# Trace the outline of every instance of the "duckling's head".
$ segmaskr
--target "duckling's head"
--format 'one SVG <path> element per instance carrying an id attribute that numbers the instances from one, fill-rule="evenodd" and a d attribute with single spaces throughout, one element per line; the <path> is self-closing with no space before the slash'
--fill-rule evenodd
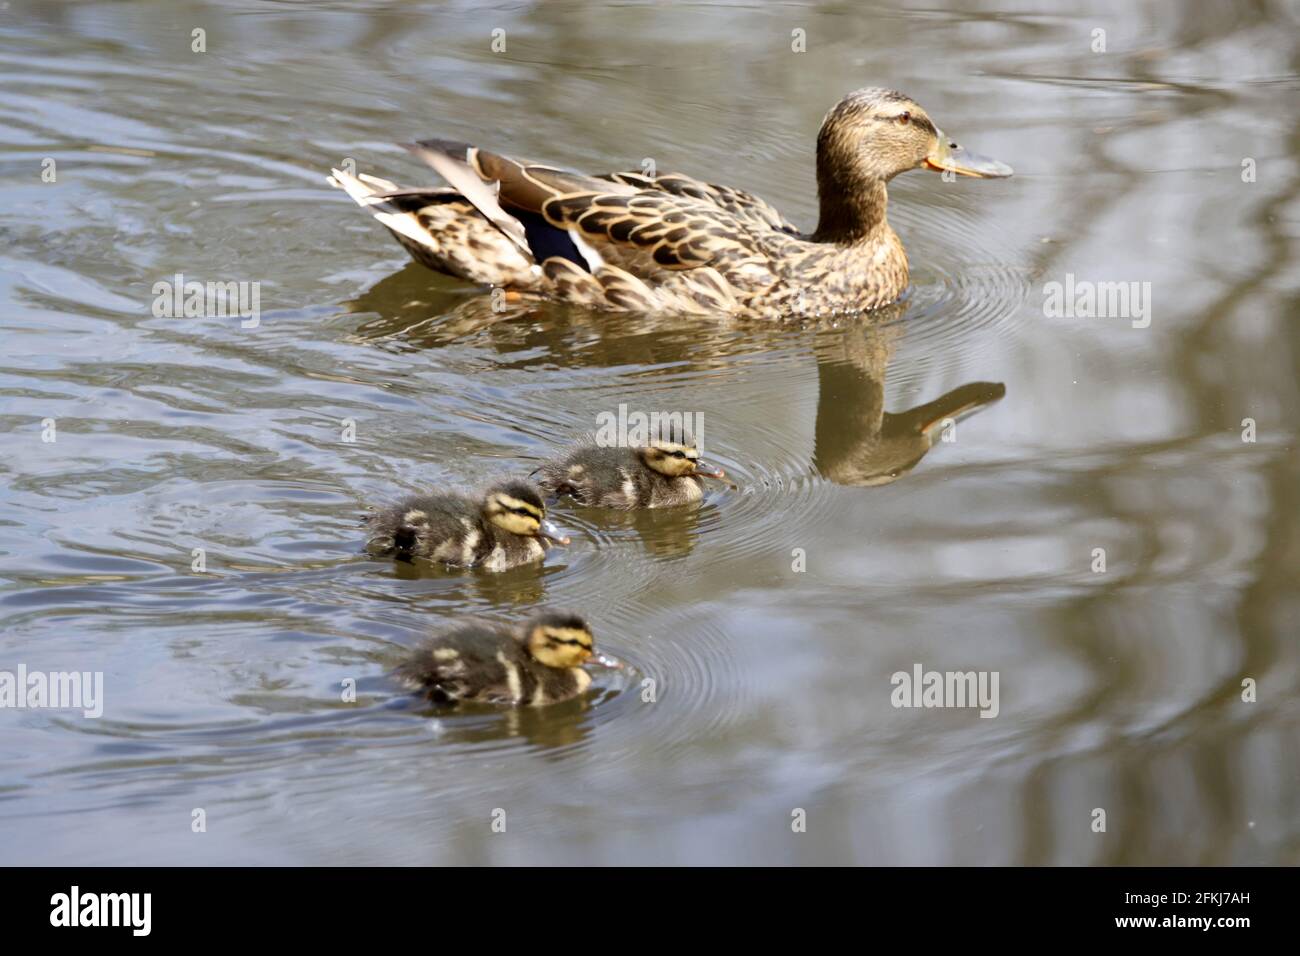
<path id="1" fill-rule="evenodd" d="M 667 477 L 674 478 L 697 475 L 704 477 L 723 478 L 725 474 L 722 469 L 702 461 L 696 444 L 687 437 L 686 441 L 678 442 L 659 437 L 637 451 L 644 464 L 649 468 Z"/>
<path id="2" fill-rule="evenodd" d="M 1013 174 L 1010 166 L 965 150 L 941 131 L 920 105 L 900 92 L 878 88 L 867 88 L 850 93 L 832 108 L 824 118 L 817 140 L 817 166 L 822 215 L 818 233 L 835 233 L 844 225 L 827 216 L 842 206 L 846 211 L 869 202 L 868 209 L 874 212 L 877 205 L 883 219 L 884 184 L 901 172 L 921 168 L 979 178 L 1003 178 Z M 874 225 L 875 217 L 868 217 L 867 227 Z"/>
<path id="3" fill-rule="evenodd" d="M 547 519 L 544 501 L 538 489 L 527 481 L 509 481 L 496 486 L 488 491 L 483 508 L 483 516 L 496 527 L 513 534 L 528 537 L 540 537 L 557 544 L 566 545 L 570 539 L 562 534 L 556 526 Z"/>
<path id="4" fill-rule="evenodd" d="M 526 646 L 532 657 L 545 666 L 563 669 L 579 667 L 590 660 L 594 653 L 594 640 L 590 627 L 584 619 L 577 615 L 558 612 L 548 612 L 538 616 L 529 623 L 526 635 Z"/>

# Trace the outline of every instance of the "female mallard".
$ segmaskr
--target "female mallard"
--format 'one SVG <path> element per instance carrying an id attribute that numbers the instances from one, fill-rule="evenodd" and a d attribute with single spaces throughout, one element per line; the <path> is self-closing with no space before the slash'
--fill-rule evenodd
<path id="1" fill-rule="evenodd" d="M 695 441 L 689 435 L 679 435 L 680 442 L 659 436 L 640 447 L 610 447 L 593 443 L 580 445 L 563 455 L 545 462 L 533 473 L 542 489 L 552 495 L 569 495 L 580 504 L 601 508 L 624 509 L 671 507 L 700 500 L 703 496 L 703 477 L 724 479 L 724 470 L 701 460 Z"/>
<path id="2" fill-rule="evenodd" d="M 848 95 L 826 115 L 816 141 L 820 220 L 814 233 L 803 234 L 766 202 L 746 192 L 674 174 L 653 177 L 634 172 L 589 176 L 517 160 L 462 143 L 429 139 L 406 147 L 440 174 L 453 188 L 401 188 L 385 180 L 335 169 L 330 180 L 378 218 L 417 261 L 439 272 L 504 289 L 608 310 L 694 312 L 773 317 L 860 312 L 896 301 L 908 285 L 908 265 L 902 243 L 886 221 L 887 182 L 900 172 L 921 168 L 983 178 L 1011 176 L 1010 167 L 964 150 L 938 130 L 920 106 L 899 92 L 866 88 Z"/>
<path id="3" fill-rule="evenodd" d="M 589 688 L 592 678 L 582 667 L 592 663 L 614 668 L 623 666 L 617 661 L 596 653 L 591 629 L 583 618 L 573 614 L 545 612 L 532 619 L 525 627 L 514 629 L 475 622 L 437 635 L 417 647 L 394 674 L 406 688 L 419 692 L 435 704 L 453 704 L 461 701 L 494 704 L 539 706 L 574 698 Z"/>
<path id="4" fill-rule="evenodd" d="M 370 536 L 366 548 L 374 556 L 392 556 L 405 561 L 421 558 L 457 567 L 480 567 L 497 572 L 542 558 L 549 543 L 566 544 L 570 543 L 546 517 L 545 503 L 538 489 L 531 482 L 514 480 L 493 486 L 479 499 L 451 491 L 411 497 L 372 515 L 368 521 Z"/>

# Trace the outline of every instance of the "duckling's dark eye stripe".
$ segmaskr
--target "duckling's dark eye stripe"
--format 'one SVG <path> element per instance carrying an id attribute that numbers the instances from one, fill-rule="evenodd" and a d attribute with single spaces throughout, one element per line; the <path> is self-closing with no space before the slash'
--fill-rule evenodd
<path id="1" fill-rule="evenodd" d="M 546 636 L 551 643 L 555 644 L 576 645 L 585 648 L 590 648 L 592 645 L 592 640 L 589 635 L 571 630 L 566 629 L 564 630 L 553 630 L 548 632 Z M 567 637 L 563 635 L 567 633 L 572 634 L 576 633 L 575 637 Z"/>
<path id="2" fill-rule="evenodd" d="M 504 510 L 525 514 L 529 514 L 540 518 L 544 516 L 544 509 L 527 501 L 513 496 L 502 494 L 496 498 L 497 505 Z"/>

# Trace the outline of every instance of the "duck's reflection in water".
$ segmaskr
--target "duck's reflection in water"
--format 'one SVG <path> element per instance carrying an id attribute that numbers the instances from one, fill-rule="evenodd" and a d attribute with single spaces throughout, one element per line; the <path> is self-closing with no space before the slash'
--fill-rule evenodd
<path id="1" fill-rule="evenodd" d="M 821 475 L 839 484 L 870 486 L 888 484 L 910 472 L 932 448 L 937 438 L 962 418 L 1004 397 L 1006 390 L 1002 383 L 974 382 L 961 385 L 928 402 L 902 411 L 885 411 L 885 373 L 903 326 L 897 322 L 885 325 L 859 326 L 817 332 L 815 345 L 819 384 L 813 465 Z"/>
<path id="2" fill-rule="evenodd" d="M 789 349 L 792 342 L 810 348 L 815 358 L 819 383 L 812 466 L 824 478 L 843 485 L 875 486 L 892 482 L 913 470 L 947 430 L 960 419 L 1004 397 L 1003 383 L 972 381 L 914 408 L 891 412 L 885 409 L 886 371 L 906 330 L 906 301 L 857 318 L 809 319 L 787 324 L 716 317 L 598 313 L 544 303 L 507 304 L 487 294 L 466 294 L 461 286 L 452 291 L 414 263 L 377 284 L 346 306 L 352 311 L 378 314 L 358 327 L 356 335 L 365 341 L 396 341 L 406 348 L 434 348 L 469 339 L 505 354 L 528 350 L 522 365 L 560 363 L 572 368 L 631 367 L 672 364 L 675 370 L 706 370 L 732 366 L 738 357 L 775 349 Z"/>
<path id="3" fill-rule="evenodd" d="M 574 368 L 599 368 L 627 364 L 647 365 L 673 363 L 690 370 L 724 366 L 729 356 L 755 351 L 752 342 L 765 325 L 723 317 L 600 312 L 541 301 L 512 302 L 443 278 L 412 262 L 343 305 L 346 311 L 371 314 L 354 329 L 353 340 L 410 350 L 440 348 L 455 344 L 493 348 L 503 355 L 537 347 L 549 353 L 515 365 L 513 354 L 503 367 L 561 364 Z"/>

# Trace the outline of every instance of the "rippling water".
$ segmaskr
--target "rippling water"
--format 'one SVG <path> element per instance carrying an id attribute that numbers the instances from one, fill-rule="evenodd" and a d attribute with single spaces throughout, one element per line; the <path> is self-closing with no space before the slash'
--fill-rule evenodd
<path id="1" fill-rule="evenodd" d="M 1295 5 L 1093 4 L 1088 15 L 972 1 L 908 6 L 472 4 L 9 2 L 0 25 L 0 432 L 4 437 L 0 515 L 0 669 L 103 671 L 105 713 L 0 709 L 0 862 L 529 863 L 547 862 L 1246 863 L 1300 862 L 1297 358 Z M 893 182 L 890 215 L 914 267 L 908 300 L 867 323 L 789 325 L 603 315 L 544 305 L 496 313 L 477 291 L 410 264 L 384 231 L 323 180 L 342 159 L 406 182 L 427 178 L 393 142 L 424 134 L 461 138 L 583 169 L 669 168 L 755 190 L 805 226 L 815 217 L 810 147 L 822 114 L 846 90 L 891 85 L 918 98 L 947 132 L 1018 169 L 1011 181 L 950 183 L 916 172 Z M 703 414 L 705 451 L 736 481 L 691 510 L 632 516 L 557 508 L 574 541 L 542 565 L 497 575 L 395 568 L 360 553 L 363 507 L 406 492 L 525 471 L 618 407 Z M 513 621 L 540 603 L 585 611 L 605 648 L 633 664 L 582 700 L 537 712 L 432 714 L 396 692 L 384 673 L 424 633 L 469 614 Z M 1000 673 L 999 714 L 892 708 L 890 675 L 915 666 Z M 1066 277 L 1152 283 L 1152 323 L 1046 317 L 1043 286 Z M 261 322 L 153 316 L 153 284 L 173 277 L 261 282 Z M 794 28 L 807 30 L 808 54 L 789 51 Z M 791 833 L 793 808 L 807 811 L 808 832 Z M 1107 810 L 1107 833 L 1091 832 L 1094 808 Z"/>

